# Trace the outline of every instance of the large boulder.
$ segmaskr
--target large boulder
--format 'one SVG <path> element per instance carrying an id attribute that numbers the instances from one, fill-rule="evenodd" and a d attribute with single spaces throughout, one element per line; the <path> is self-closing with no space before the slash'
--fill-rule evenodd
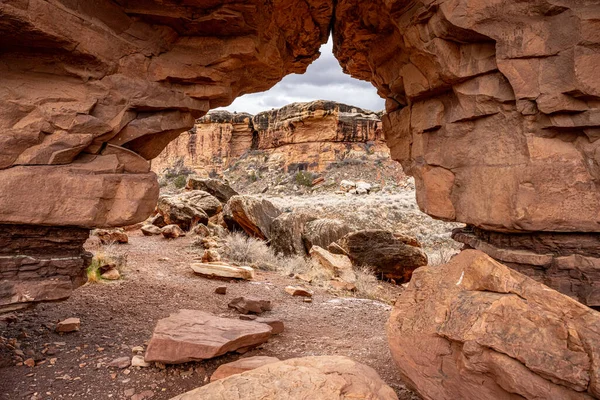
<path id="1" fill-rule="evenodd" d="M 240 227 L 250 236 L 265 240 L 271 239 L 271 225 L 274 219 L 278 217 L 282 212 L 268 200 L 244 195 L 238 195 L 230 198 L 224 210 L 224 219 L 232 221 Z"/>
<path id="2" fill-rule="evenodd" d="M 353 399 L 360 400 L 398 400 L 394 390 L 384 383 L 373 369 L 348 358 L 340 356 L 317 356 L 292 359 L 275 363 L 270 363 L 261 367 L 222 379 L 178 396 L 170 400 L 227 400 L 231 399 L 240 400 L 271 399 L 302 400 L 310 399 L 327 400 Z"/>
<path id="3" fill-rule="evenodd" d="M 305 226 L 302 236 L 302 239 L 307 253 L 314 245 L 319 246 L 323 248 L 327 248 L 332 243 L 340 239 L 352 231 L 349 225 L 343 221 L 335 219 L 323 218 L 308 222 Z"/>
<path id="4" fill-rule="evenodd" d="M 317 217 L 311 214 L 302 212 L 286 212 L 274 219 L 271 225 L 271 247 L 276 254 L 281 254 L 285 256 L 296 255 L 307 255 L 303 242 L 302 236 L 306 223 L 317 219 Z"/>
<path id="5" fill-rule="evenodd" d="M 223 203 L 227 203 L 232 196 L 238 195 L 238 193 L 228 184 L 222 181 L 216 179 L 208 178 L 201 178 L 193 176 L 189 177 L 186 183 L 186 189 L 191 190 L 199 190 L 204 191 L 210 194 L 216 198 Z"/>
<path id="6" fill-rule="evenodd" d="M 373 267 L 378 274 L 386 278 L 395 280 L 400 283 L 409 281 L 414 270 L 419 267 L 427 265 L 427 257 L 421 248 L 413 245 L 419 243 L 405 235 L 395 235 L 391 232 L 383 230 L 363 230 L 348 234 L 341 239 L 337 243 L 356 265 L 360 265 Z"/>
<path id="7" fill-rule="evenodd" d="M 146 362 L 161 362 L 167 364 L 175 364 L 198 360 L 213 358 L 232 351 L 254 347 L 267 341 L 271 335 L 272 328 L 266 324 L 236 319 L 221 318 L 205 312 L 193 310 L 181 310 L 166 318 L 159 320 L 149 343 L 145 357 Z"/>
<path id="8" fill-rule="evenodd" d="M 219 213 L 222 209 L 222 205 L 218 199 L 206 192 L 197 190 L 186 192 L 173 196 L 164 196 L 160 198 L 157 207 L 159 212 L 163 217 L 166 224 L 176 224 L 186 231 L 190 230 L 192 226 L 198 223 L 207 224 L 209 218 Z"/>
<path id="9" fill-rule="evenodd" d="M 427 400 L 530 399 L 600 399 L 600 313 L 593 310 L 495 261 L 480 251 L 466 250 L 456 256 L 447 264 L 436 267 L 427 267 L 416 270 L 407 289 L 396 302 L 387 326 L 388 338 L 393 356 L 399 367 L 403 379 Z"/>

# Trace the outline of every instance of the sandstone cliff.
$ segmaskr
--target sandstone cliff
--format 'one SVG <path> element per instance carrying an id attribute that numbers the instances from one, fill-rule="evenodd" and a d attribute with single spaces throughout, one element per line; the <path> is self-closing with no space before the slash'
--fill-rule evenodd
<path id="1" fill-rule="evenodd" d="M 356 107 L 329 101 L 316 101 L 307 103 L 294 103 L 279 109 L 260 113 L 254 116 L 244 113 L 230 113 L 226 111 L 213 111 L 197 120 L 195 127 L 170 143 L 160 155 L 152 161 L 152 169 L 158 173 L 174 165 L 189 167 L 201 176 L 213 172 L 220 172 L 233 164 L 244 154 L 251 151 L 260 151 L 265 153 L 265 165 L 289 170 L 298 169 L 316 171 L 322 171 L 333 162 L 340 161 L 347 157 L 360 157 L 367 154 L 380 154 L 382 158 L 389 158 L 389 150 L 385 144 L 379 114 Z"/>

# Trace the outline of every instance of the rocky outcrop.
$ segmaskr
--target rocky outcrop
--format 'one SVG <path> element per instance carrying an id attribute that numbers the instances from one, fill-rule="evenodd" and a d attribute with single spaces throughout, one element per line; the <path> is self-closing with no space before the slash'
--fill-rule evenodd
<path id="1" fill-rule="evenodd" d="M 600 77 L 591 70 L 600 62 L 598 21 L 589 14 L 600 11 L 595 1 L 568 2 L 534 1 L 529 2 L 456 0 L 419 1 L 374 1 L 338 0 L 333 33 L 335 54 L 345 71 L 358 78 L 371 81 L 387 100 L 383 126 L 393 159 L 400 161 L 406 171 L 415 177 L 418 202 L 421 210 L 437 218 L 465 223 L 491 232 L 556 232 L 568 247 L 569 238 L 559 232 L 600 232 L 600 194 L 597 183 L 599 178 Z M 597 260 L 582 261 L 597 274 Z M 541 276 L 545 282 L 551 281 L 553 276 Z M 551 285 L 561 291 L 564 285 Z"/>
<path id="2" fill-rule="evenodd" d="M 159 320 L 149 343 L 145 356 L 146 362 L 159 362 L 167 364 L 176 364 L 212 358 L 222 355 L 228 352 L 254 347 L 267 341 L 271 334 L 272 329 L 269 325 L 255 322 L 236 319 L 221 318 L 205 312 L 193 310 L 181 310 L 166 318 Z"/>
<path id="3" fill-rule="evenodd" d="M 395 235 L 391 232 L 383 230 L 364 230 L 350 233 L 336 242 L 339 247 L 356 265 L 372 267 L 377 275 L 389 279 L 393 279 L 399 283 L 408 282 L 411 278 L 413 272 L 416 268 L 427 265 L 427 256 L 420 246 L 415 246 L 415 239 L 404 235 Z"/>
<path id="4" fill-rule="evenodd" d="M 600 258 L 598 258 L 598 246 L 600 246 L 600 235 L 596 233 L 565 233 L 551 232 L 517 233 L 511 234 L 487 231 L 475 228 L 455 229 L 452 236 L 456 240 L 465 244 L 466 248 L 481 250 L 504 264 L 549 286 L 591 307 L 600 307 Z"/>
<path id="5" fill-rule="evenodd" d="M 342 220 L 326 218 L 321 218 L 307 223 L 302 234 L 302 238 L 307 254 L 313 246 L 318 246 L 323 248 L 327 248 L 332 243 L 340 239 L 352 231 L 352 230 L 348 224 Z"/>
<path id="6" fill-rule="evenodd" d="M 187 179 L 186 186 L 186 190 L 200 190 L 208 193 L 217 198 L 220 202 L 225 203 L 232 197 L 238 194 L 229 184 L 220 180 L 208 178 L 201 178 L 192 176 Z"/>
<path id="7" fill-rule="evenodd" d="M 26 225 L 0 225 L 0 312 L 22 308 L 41 301 L 53 301 L 67 299 L 74 289 L 84 284 L 87 280 L 85 270 L 91 264 L 92 254 L 84 250 L 83 245 L 89 236 L 89 229 L 68 227 L 46 227 Z"/>
<path id="8" fill-rule="evenodd" d="M 309 213 L 301 212 L 285 212 L 274 219 L 270 226 L 271 234 L 271 249 L 277 254 L 281 254 L 285 256 L 297 255 L 301 255 L 305 256 L 307 253 L 305 249 L 302 237 L 306 224 L 317 219 L 317 217 Z"/>
<path id="9" fill-rule="evenodd" d="M 163 218 L 166 224 L 175 224 L 186 231 L 188 231 L 197 223 L 207 224 L 209 218 L 219 213 L 222 209 L 222 205 L 218 199 L 206 192 L 199 190 L 188 191 L 174 196 L 161 196 L 158 203 L 157 210 Z"/>
<path id="10" fill-rule="evenodd" d="M 178 396 L 170 400 L 236 399 L 241 400 L 268 399 L 286 399 L 293 400 L 318 399 L 398 400 L 394 390 L 385 384 L 373 369 L 348 358 L 339 356 L 322 356 L 298 358 L 269 364 L 240 374 L 236 374 Z"/>
<path id="11" fill-rule="evenodd" d="M 384 142 L 380 114 L 336 102 L 319 100 L 307 103 L 294 103 L 279 109 L 260 113 L 254 116 L 244 113 L 231 113 L 224 111 L 213 111 L 198 120 L 194 128 L 173 141 L 152 163 L 153 171 L 160 172 L 178 163 L 204 175 L 215 172 L 219 172 L 231 166 L 243 155 L 251 151 L 259 151 L 264 153 L 266 157 L 265 166 L 287 170 L 303 170 L 322 171 L 332 163 L 343 161 L 346 157 L 353 158 L 376 154 L 383 158 L 389 158 L 389 151 Z"/>
<path id="12" fill-rule="evenodd" d="M 258 238 L 264 240 L 269 240 L 271 237 L 271 225 L 274 219 L 278 217 L 282 212 L 268 200 L 249 196 L 238 195 L 231 198 L 224 209 L 224 217 L 227 221 L 231 221 L 244 230 L 249 236 Z"/>
<path id="13" fill-rule="evenodd" d="M 400 296 L 393 309 L 387 328 L 388 338 L 393 356 L 405 381 L 425 399 L 437 400 L 520 399 L 600 399 L 600 313 L 595 311 L 493 260 L 482 252 L 467 250 L 454 257 L 449 263 L 441 266 L 421 268 L 415 271 L 406 291 Z"/>
<path id="14" fill-rule="evenodd" d="M 4 2 L 0 7 L 3 23 L 0 27 L 2 61 L 0 65 L 0 97 L 4 100 L 0 109 L 1 144 L 0 149 L 0 180 L 3 186 L 0 197 L 1 222 L 98 227 L 129 225 L 144 220 L 151 211 L 158 194 L 158 185 L 147 161 L 157 156 L 171 140 L 194 125 L 194 121 L 210 109 L 231 103 L 238 94 L 266 90 L 289 73 L 302 72 L 319 55 L 319 47 L 328 37 L 333 4 L 329 2 L 269 3 L 251 0 L 222 4 L 141 1 L 133 3 L 102 0 L 90 5 L 77 2 L 58 3 L 36 0 L 28 2 Z"/>

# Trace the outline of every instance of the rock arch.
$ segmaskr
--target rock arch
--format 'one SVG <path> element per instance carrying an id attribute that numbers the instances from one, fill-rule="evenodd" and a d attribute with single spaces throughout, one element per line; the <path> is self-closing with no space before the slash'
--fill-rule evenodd
<path id="1" fill-rule="evenodd" d="M 600 305 L 599 227 L 600 196 L 596 182 L 599 175 L 600 99 L 599 6 L 597 1 L 417 0 L 270 0 L 162 0 L 11 0 L 0 3 L 0 223 L 5 225 L 0 240 L 36 238 L 30 247 L 4 246 L 0 267 L 0 306 L 19 303 L 31 298 L 52 300 L 57 286 L 70 291 L 85 261 L 77 248 L 65 253 L 72 260 L 58 268 L 47 253 L 46 230 L 52 227 L 71 241 L 87 228 L 130 224 L 142 220 L 154 207 L 159 188 L 147 162 L 209 109 L 228 104 L 238 95 L 268 89 L 288 73 L 303 72 L 333 30 L 334 52 L 347 73 L 372 82 L 386 102 L 385 132 L 394 157 L 416 178 L 420 208 L 434 217 L 468 223 L 469 230 L 455 233 L 456 238 L 538 278 L 589 305 Z M 19 285 L 25 275 L 40 288 L 24 294 Z M 28 274 L 23 274 L 24 260 L 13 255 L 28 256 Z"/>

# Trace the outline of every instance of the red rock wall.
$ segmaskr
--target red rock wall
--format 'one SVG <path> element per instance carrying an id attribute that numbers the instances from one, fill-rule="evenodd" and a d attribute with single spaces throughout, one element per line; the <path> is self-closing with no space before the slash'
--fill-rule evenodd
<path id="1" fill-rule="evenodd" d="M 439 218 L 463 222 L 487 229 L 507 231 L 599 231 L 600 194 L 595 182 L 600 176 L 597 157 L 600 122 L 600 77 L 592 71 L 600 64 L 598 6 L 596 1 L 556 2 L 540 0 L 526 2 L 465 0 L 360 2 L 340 0 L 336 7 L 334 52 L 349 73 L 360 78 L 370 80 L 387 99 L 388 116 L 383 121 L 393 157 L 401 162 L 416 177 L 419 206 L 427 213 Z"/>
<path id="2" fill-rule="evenodd" d="M 234 114 L 224 111 L 212 112 L 198 120 L 193 130 L 183 134 L 168 145 L 160 155 L 152 161 L 152 169 L 158 173 L 176 165 L 187 166 L 200 175 L 206 175 L 213 171 L 220 172 L 232 165 L 242 155 L 252 150 L 262 151 L 269 158 L 264 162 L 269 166 L 286 169 L 301 165 L 305 170 L 322 171 L 329 165 L 350 156 L 355 157 L 368 152 L 380 154 L 382 158 L 389 157 L 389 151 L 384 141 L 381 120 L 378 114 L 355 107 L 329 101 L 315 101 L 307 103 L 295 103 L 276 110 L 259 113 L 255 116 L 243 113 Z"/>
<path id="3" fill-rule="evenodd" d="M 158 185 L 147 161 L 157 156 L 171 140 L 192 127 L 195 119 L 213 108 L 229 104 L 240 94 L 266 90 L 289 73 L 301 73 L 319 54 L 319 46 L 327 40 L 333 5 L 331 1 L 309 0 L 299 2 L 243 0 L 223 2 L 204 0 L 182 2 L 174 0 L 62 1 L 31 0 L 0 2 L 0 170 L 0 222 L 48 225 L 73 225 L 91 227 L 124 225 L 141 221 L 152 211 L 158 194 Z"/>

